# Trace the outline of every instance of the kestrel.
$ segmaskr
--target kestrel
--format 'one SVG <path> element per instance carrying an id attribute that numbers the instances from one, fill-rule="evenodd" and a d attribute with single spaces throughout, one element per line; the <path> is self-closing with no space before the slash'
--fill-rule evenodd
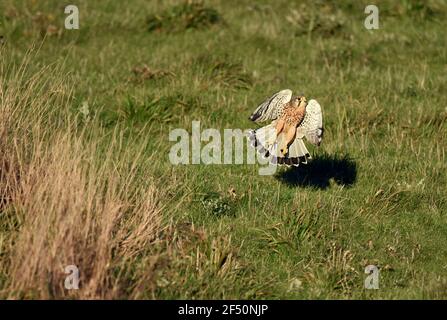
<path id="1" fill-rule="evenodd" d="M 269 125 L 250 131 L 248 137 L 251 144 L 265 157 L 271 157 L 271 162 L 274 163 L 297 166 L 301 163 L 306 163 L 311 157 L 303 141 L 303 137 L 313 144 L 319 146 L 322 140 L 323 132 L 323 123 L 321 107 L 317 101 L 312 99 L 308 101 L 304 95 L 292 96 L 292 90 L 286 89 L 275 94 L 257 107 L 249 119 L 255 122 L 261 122 L 269 120 L 273 120 Z"/>

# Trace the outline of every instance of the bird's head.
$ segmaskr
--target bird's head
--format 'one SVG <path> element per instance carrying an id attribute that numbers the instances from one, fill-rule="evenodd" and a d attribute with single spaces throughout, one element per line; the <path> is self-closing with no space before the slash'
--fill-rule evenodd
<path id="1" fill-rule="evenodd" d="M 299 95 L 294 97 L 291 102 L 294 107 L 298 107 L 303 104 L 305 105 L 307 104 L 307 100 L 305 96 L 303 95 Z"/>

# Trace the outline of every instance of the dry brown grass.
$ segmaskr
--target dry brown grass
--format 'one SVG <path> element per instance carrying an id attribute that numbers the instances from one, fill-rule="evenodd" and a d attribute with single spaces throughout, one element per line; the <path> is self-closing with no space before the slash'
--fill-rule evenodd
<path id="1" fill-rule="evenodd" d="M 0 80 L 0 192 L 1 201 L 0 273 L 4 279 L 0 296 L 6 298 L 58 299 L 63 298 L 138 298 L 146 285 L 150 285 L 153 279 L 157 256 L 151 248 L 162 228 L 160 196 L 153 183 L 141 188 L 136 182 L 138 165 L 141 152 L 129 149 L 122 145 L 122 137 L 119 132 L 115 132 L 116 137 L 101 145 L 100 138 L 86 129 L 77 130 L 76 119 L 69 115 L 68 108 L 71 92 L 56 67 L 49 67 L 28 76 L 30 55 L 21 67 L 15 68 L 3 64 Z M 80 290 L 68 290 L 64 288 L 65 273 L 64 268 L 69 265 L 77 265 L 80 273 Z"/>

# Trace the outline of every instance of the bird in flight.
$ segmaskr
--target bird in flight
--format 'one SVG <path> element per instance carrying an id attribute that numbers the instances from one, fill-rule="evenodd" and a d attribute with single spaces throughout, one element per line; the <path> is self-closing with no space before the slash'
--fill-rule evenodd
<path id="1" fill-rule="evenodd" d="M 323 134 L 323 123 L 321 107 L 317 101 L 312 99 L 308 101 L 303 95 L 293 96 L 291 90 L 285 89 L 275 94 L 258 106 L 249 119 L 257 123 L 269 120 L 273 120 L 270 124 L 255 130 L 250 130 L 248 136 L 250 143 L 254 147 L 265 157 L 270 157 L 270 162 L 274 164 L 299 166 L 300 163 L 306 163 L 311 157 L 303 141 L 304 136 L 312 144 L 319 146 L 322 140 Z"/>

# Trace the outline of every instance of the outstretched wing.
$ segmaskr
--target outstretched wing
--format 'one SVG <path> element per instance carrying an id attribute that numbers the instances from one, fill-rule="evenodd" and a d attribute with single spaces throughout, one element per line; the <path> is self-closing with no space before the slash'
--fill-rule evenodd
<path id="1" fill-rule="evenodd" d="M 277 118 L 280 114 L 285 104 L 291 100 L 292 95 L 292 91 L 289 89 L 285 89 L 275 94 L 260 105 L 257 108 L 250 117 L 249 119 L 253 121 L 258 122 L 269 120 L 273 120 Z"/>
<path id="2" fill-rule="evenodd" d="M 306 112 L 303 120 L 299 126 L 298 126 L 296 135 L 299 139 L 305 136 L 309 142 L 318 146 L 321 143 L 323 135 L 323 119 L 322 114 L 321 107 L 317 101 L 312 99 L 308 103 L 306 107 Z"/>

